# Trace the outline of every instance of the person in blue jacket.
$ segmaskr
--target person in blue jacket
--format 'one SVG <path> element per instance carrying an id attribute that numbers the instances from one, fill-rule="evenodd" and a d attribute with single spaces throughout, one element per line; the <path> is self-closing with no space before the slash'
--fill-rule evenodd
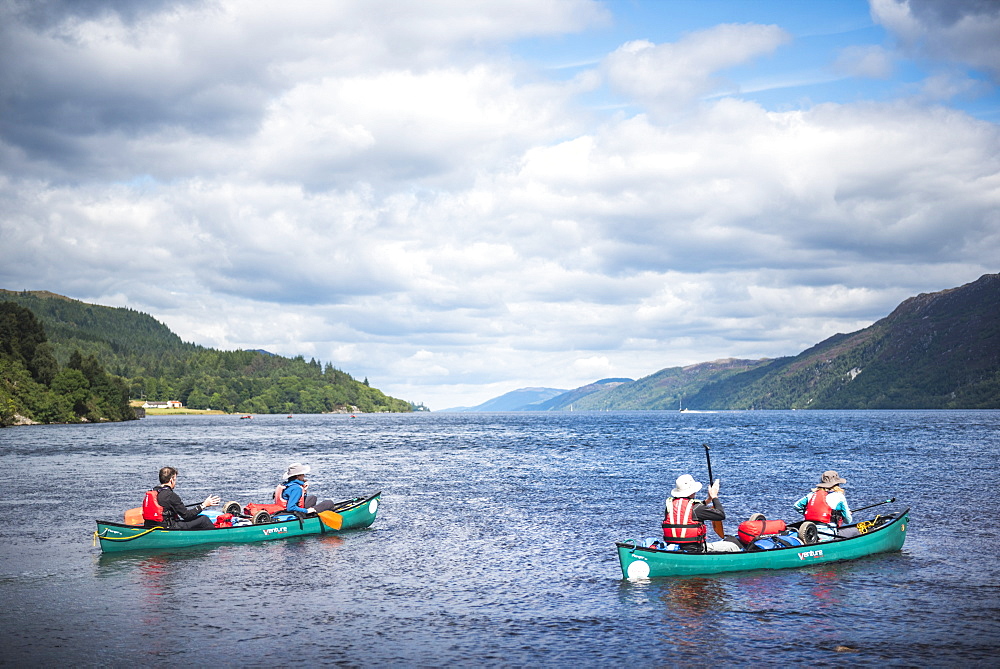
<path id="1" fill-rule="evenodd" d="M 279 495 L 285 505 L 287 511 L 299 514 L 311 514 L 330 510 L 335 506 L 335 502 L 328 500 L 318 502 L 316 496 L 307 494 L 308 484 L 306 476 L 311 470 L 310 466 L 296 462 L 290 465 L 284 474 L 285 482 Z"/>
<path id="2" fill-rule="evenodd" d="M 853 528 L 840 529 L 842 525 L 852 524 L 853 518 L 842 486 L 848 482 L 835 471 L 829 470 L 821 474 L 821 480 L 810 493 L 795 502 L 794 508 L 804 514 L 805 520 L 814 522 L 817 528 L 819 541 L 828 541 L 839 537 L 846 538 L 857 535 L 857 531 Z"/>

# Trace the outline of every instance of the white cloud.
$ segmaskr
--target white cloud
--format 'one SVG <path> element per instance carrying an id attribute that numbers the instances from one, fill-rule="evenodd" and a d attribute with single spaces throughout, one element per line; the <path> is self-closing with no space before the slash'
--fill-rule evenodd
<path id="1" fill-rule="evenodd" d="M 714 78 L 719 71 L 745 62 L 757 56 L 772 52 L 789 39 L 788 34 L 776 26 L 726 24 L 691 34 L 675 43 L 654 44 L 646 40 L 629 41 L 605 59 L 604 70 L 611 86 L 640 104 L 658 113 L 671 112 L 684 108 L 691 102 L 711 92 L 720 86 L 720 81 Z"/>
<path id="2" fill-rule="evenodd" d="M 995 83 L 1000 82 L 1000 6 L 996 2 L 975 0 L 870 0 L 871 12 L 874 19 L 896 35 L 904 49 L 911 53 L 925 57 L 969 64 L 990 74 Z"/>
<path id="3" fill-rule="evenodd" d="M 477 403 L 521 386 L 576 387 L 606 376 L 643 376 L 662 368 L 720 358 L 791 355 L 827 336 L 863 327 L 915 292 L 948 288 L 994 270 L 1000 253 L 1000 138 L 997 126 L 924 100 L 945 100 L 962 78 L 929 79 L 924 93 L 902 101 L 815 104 L 779 111 L 734 96 L 708 100 L 726 70 L 773 52 L 790 37 L 776 26 L 718 26 L 665 45 L 634 41 L 610 53 L 600 68 L 567 81 L 553 81 L 503 50 L 507 40 L 577 30 L 603 20 L 601 10 L 588 2 L 456 3 L 331 3 L 312 13 L 312 5 L 164 4 L 146 15 L 69 15 L 41 30 L 29 21 L 9 20 L 3 34 L 27 56 L 0 66 L 0 95 L 10 111 L 0 121 L 0 288 L 51 290 L 89 301 L 130 306 L 153 314 L 189 341 L 225 348 L 258 348 L 327 361 L 389 393 L 439 408 Z M 861 45 L 843 52 L 853 76 L 885 76 L 890 53 Z M 603 79 L 644 113 L 600 112 L 581 103 Z M 873 5 L 902 35 L 925 26 L 900 4 Z"/>
<path id="4" fill-rule="evenodd" d="M 881 46 L 868 45 L 864 46 L 851 46 L 842 50 L 834 64 L 834 70 L 854 76 L 883 79 L 887 78 L 893 73 L 894 67 L 891 53 Z"/>

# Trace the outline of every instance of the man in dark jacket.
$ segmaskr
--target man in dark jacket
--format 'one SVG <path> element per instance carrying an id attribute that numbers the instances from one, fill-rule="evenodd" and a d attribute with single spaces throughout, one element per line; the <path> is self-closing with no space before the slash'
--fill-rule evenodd
<path id="1" fill-rule="evenodd" d="M 145 526 L 159 525 L 171 529 L 214 529 L 214 524 L 207 516 L 199 515 L 203 509 L 219 504 L 220 499 L 217 495 L 210 495 L 201 503 L 188 508 L 174 490 L 177 479 L 177 470 L 171 467 L 164 467 L 159 470 L 159 480 L 161 485 L 154 488 L 158 505 L 162 510 L 162 522 L 151 521 L 147 516 Z"/>

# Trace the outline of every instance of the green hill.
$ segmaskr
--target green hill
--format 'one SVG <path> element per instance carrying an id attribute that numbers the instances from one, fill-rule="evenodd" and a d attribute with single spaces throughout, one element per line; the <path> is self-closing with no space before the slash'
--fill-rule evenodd
<path id="1" fill-rule="evenodd" d="M 184 342 L 164 325 L 150 316 L 131 309 L 88 304 L 48 292 L 0 291 L 0 300 L 17 304 L 30 310 L 43 325 L 56 360 L 62 365 L 68 364 L 75 352 L 95 360 L 112 373 L 126 380 L 129 396 L 135 399 L 161 400 L 176 399 L 191 408 L 247 413 L 315 413 L 344 410 L 406 412 L 414 409 L 410 403 L 388 396 L 329 364 L 305 360 L 300 356 L 288 358 L 259 351 L 220 351 Z"/>

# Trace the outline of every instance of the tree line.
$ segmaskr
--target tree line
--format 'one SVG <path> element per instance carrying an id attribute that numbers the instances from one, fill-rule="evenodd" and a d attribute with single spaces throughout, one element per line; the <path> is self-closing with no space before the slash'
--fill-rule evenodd
<path id="1" fill-rule="evenodd" d="M 410 403 L 389 396 L 327 363 L 323 365 L 314 359 L 307 361 L 301 356 L 287 358 L 256 351 L 223 351 L 203 349 L 187 355 L 175 355 L 145 368 L 145 372 L 130 379 L 130 393 L 133 397 L 149 399 L 176 399 L 193 409 L 210 409 L 243 413 L 321 413 L 348 409 L 366 412 L 407 412 L 415 409 Z"/>

